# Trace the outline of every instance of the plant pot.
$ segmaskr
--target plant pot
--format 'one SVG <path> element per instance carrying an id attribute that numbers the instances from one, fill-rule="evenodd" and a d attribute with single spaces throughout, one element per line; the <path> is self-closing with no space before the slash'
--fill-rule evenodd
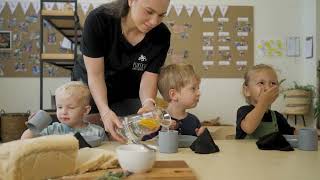
<path id="1" fill-rule="evenodd" d="M 292 90 L 288 90 L 284 91 L 285 97 L 311 97 L 311 91 L 309 91 L 301 89 L 290 89 Z"/>
<path id="2" fill-rule="evenodd" d="M 310 110 L 310 106 L 312 101 L 312 93 L 309 91 L 298 89 L 294 89 L 292 90 L 288 90 L 284 92 L 285 96 L 285 113 L 288 114 L 294 114 L 301 115 L 308 114 Z"/>

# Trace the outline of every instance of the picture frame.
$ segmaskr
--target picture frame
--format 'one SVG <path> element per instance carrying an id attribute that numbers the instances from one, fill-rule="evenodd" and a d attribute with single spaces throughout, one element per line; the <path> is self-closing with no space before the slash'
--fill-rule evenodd
<path id="1" fill-rule="evenodd" d="M 11 50 L 12 48 L 12 31 L 0 31 L 0 51 L 5 50 Z"/>

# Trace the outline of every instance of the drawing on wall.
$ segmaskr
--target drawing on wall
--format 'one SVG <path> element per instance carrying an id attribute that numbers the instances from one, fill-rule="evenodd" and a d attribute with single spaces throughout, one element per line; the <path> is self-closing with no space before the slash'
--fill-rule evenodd
<path id="1" fill-rule="evenodd" d="M 11 50 L 12 46 L 12 35 L 11 31 L 0 31 L 0 50 Z"/>
<path id="2" fill-rule="evenodd" d="M 259 56 L 263 57 L 264 56 L 276 56 L 280 57 L 283 56 L 284 47 L 283 45 L 283 41 L 279 39 L 277 40 L 261 40 L 258 45 L 257 48 L 258 48 L 258 52 Z"/>

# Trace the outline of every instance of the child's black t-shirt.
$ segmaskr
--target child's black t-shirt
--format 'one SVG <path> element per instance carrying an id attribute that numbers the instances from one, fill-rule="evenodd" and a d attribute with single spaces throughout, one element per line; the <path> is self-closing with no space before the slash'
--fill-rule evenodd
<path id="1" fill-rule="evenodd" d="M 201 126 L 201 124 L 198 118 L 194 115 L 190 113 L 188 113 L 188 115 L 183 119 L 179 120 L 172 117 L 172 119 L 176 121 L 178 125 L 178 129 L 177 129 L 179 133 L 180 134 L 184 135 L 188 135 L 197 136 L 195 130 L 196 128 L 200 128 Z"/>
<path id="2" fill-rule="evenodd" d="M 177 123 L 178 128 L 175 130 L 177 130 L 179 134 L 184 135 L 188 135 L 197 136 L 196 133 L 195 129 L 201 127 L 201 124 L 198 118 L 194 115 L 190 113 L 188 113 L 186 117 L 183 119 L 179 120 L 173 117 L 171 117 L 171 119 L 176 121 Z M 143 141 L 154 138 L 154 137 L 158 135 L 161 128 L 159 128 L 159 130 L 151 134 L 147 135 L 145 135 L 142 139 Z"/>
<path id="3" fill-rule="evenodd" d="M 95 58 L 103 57 L 104 59 L 105 79 L 107 83 L 108 99 L 109 103 L 117 102 L 124 99 L 133 98 L 138 98 L 141 78 L 143 73 L 146 71 L 154 73 L 159 73 L 160 67 L 164 64 L 170 44 L 170 32 L 166 25 L 162 23 L 147 33 L 142 41 L 135 45 L 130 44 L 125 38 L 122 33 L 121 26 L 121 19 L 106 13 L 105 9 L 102 6 L 90 12 L 85 21 L 81 43 L 81 50 L 83 54 L 88 57 Z M 76 61 L 73 73 L 73 80 L 81 80 L 87 83 L 87 72 L 82 58 L 80 58 Z"/>
<path id="4" fill-rule="evenodd" d="M 241 121 L 245 119 L 246 115 L 254 109 L 254 106 L 252 105 L 247 105 L 239 108 L 237 112 L 236 129 L 236 139 L 243 139 L 245 138 L 247 134 L 241 129 Z M 274 111 L 276 115 L 279 132 L 283 134 L 287 134 L 292 135 L 294 132 L 295 128 L 291 127 L 288 123 L 286 118 L 283 115 L 276 111 Z M 270 122 L 272 121 L 271 112 L 269 111 L 265 113 L 262 119 L 263 122 Z"/>

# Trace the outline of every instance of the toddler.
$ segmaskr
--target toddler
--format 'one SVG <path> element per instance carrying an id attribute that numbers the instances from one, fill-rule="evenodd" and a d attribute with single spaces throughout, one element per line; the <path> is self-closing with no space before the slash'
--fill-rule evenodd
<path id="1" fill-rule="evenodd" d="M 163 67 L 160 71 L 158 83 L 159 92 L 168 103 L 167 111 L 171 116 L 173 120 L 171 124 L 170 129 L 174 129 L 178 130 L 179 134 L 185 135 L 189 135 L 198 136 L 203 132 L 205 128 L 201 126 L 199 119 L 194 115 L 186 111 L 189 109 L 196 107 L 200 97 L 200 92 L 199 88 L 200 82 L 200 78 L 195 72 L 192 65 L 188 64 L 184 64 L 173 64 Z"/>
<path id="2" fill-rule="evenodd" d="M 279 92 L 279 85 L 277 75 L 274 69 L 270 66 L 264 64 L 256 65 L 247 71 L 244 76 L 243 90 L 243 94 L 248 104 L 239 108 L 237 112 L 236 129 L 236 139 L 242 139 L 247 138 L 256 139 L 270 133 L 278 131 L 283 134 L 294 134 L 295 128 L 291 127 L 284 116 L 278 112 L 270 109 L 273 102 L 277 99 Z"/>
<path id="3" fill-rule="evenodd" d="M 41 136 L 47 135 L 58 134 L 67 134 L 72 133 L 74 134 L 78 132 L 83 136 L 97 136 L 105 140 L 106 136 L 104 129 L 101 127 L 84 121 L 84 117 L 91 111 L 90 100 L 91 98 L 89 89 L 86 85 L 79 81 L 71 81 L 57 88 L 55 92 L 56 104 L 56 114 L 59 122 L 55 122 L 40 132 Z M 31 138 L 35 136 L 28 128 L 22 135 L 21 139 Z"/>

